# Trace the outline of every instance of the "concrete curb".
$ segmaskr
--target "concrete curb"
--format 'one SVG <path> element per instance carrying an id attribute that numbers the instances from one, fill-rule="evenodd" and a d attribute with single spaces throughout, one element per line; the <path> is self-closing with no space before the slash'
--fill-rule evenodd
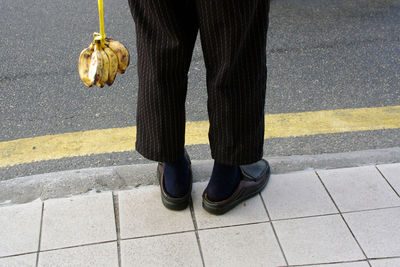
<path id="1" fill-rule="evenodd" d="M 140 164 L 110 167 L 94 168 L 56 172 L 17 178 L 0 182 L 0 205 L 29 202 L 39 198 L 43 200 L 78 194 L 86 193 L 93 190 L 99 191 L 112 190 L 118 190 L 152 184 L 158 184 L 155 173 L 156 167 L 156 163 L 150 164 Z M 400 162 L 400 147 L 395 148 L 381 149 L 329 154 L 309 155 L 299 155 L 280 157 L 266 157 L 270 163 L 273 173 L 281 173 L 311 169 L 327 169 L 351 167 Z M 192 160 L 192 165 L 194 180 L 195 182 L 207 180 L 211 174 L 213 160 Z"/>

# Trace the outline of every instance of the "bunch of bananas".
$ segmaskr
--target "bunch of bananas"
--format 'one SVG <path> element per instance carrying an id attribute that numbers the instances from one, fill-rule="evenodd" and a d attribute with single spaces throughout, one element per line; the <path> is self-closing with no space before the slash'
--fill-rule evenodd
<path id="1" fill-rule="evenodd" d="M 89 46 L 80 53 L 78 69 L 80 77 L 86 86 L 90 87 L 96 85 L 102 88 L 106 84 L 110 86 L 112 85 L 115 79 L 117 72 L 123 74 L 128 66 L 130 61 L 130 56 L 128 50 L 118 41 L 106 37 L 104 30 L 103 0 L 98 0 L 100 33 L 93 33 L 94 41 Z"/>
<path id="2" fill-rule="evenodd" d="M 130 61 L 130 56 L 128 50 L 119 42 L 110 38 L 104 38 L 98 33 L 94 33 L 94 41 L 89 46 L 80 53 L 79 60 L 79 64 L 78 68 L 80 77 L 85 85 L 89 87 L 96 85 L 102 88 L 106 84 L 110 86 L 112 85 L 115 79 L 117 72 L 123 74 L 128 66 Z"/>

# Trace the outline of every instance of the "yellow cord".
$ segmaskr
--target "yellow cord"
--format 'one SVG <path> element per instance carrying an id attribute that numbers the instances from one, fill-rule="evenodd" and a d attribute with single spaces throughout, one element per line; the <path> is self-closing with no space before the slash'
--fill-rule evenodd
<path id="1" fill-rule="evenodd" d="M 100 29 L 100 33 L 102 46 L 104 46 L 106 36 L 105 34 L 104 27 L 104 23 L 103 6 L 103 0 L 98 0 L 99 19 Z"/>

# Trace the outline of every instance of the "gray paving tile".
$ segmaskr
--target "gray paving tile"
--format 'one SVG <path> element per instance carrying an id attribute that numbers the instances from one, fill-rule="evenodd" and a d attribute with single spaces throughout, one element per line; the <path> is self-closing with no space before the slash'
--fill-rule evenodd
<path id="1" fill-rule="evenodd" d="M 268 216 L 266 212 L 261 199 L 259 195 L 247 200 L 236 207 L 230 211 L 221 216 L 214 215 L 209 213 L 203 209 L 202 204 L 202 193 L 207 185 L 207 181 L 202 183 L 193 183 L 193 189 L 192 194 L 194 210 L 198 228 L 201 229 L 212 227 L 216 227 L 234 225 L 258 222 L 267 221 L 269 220 Z"/>
<path id="2" fill-rule="evenodd" d="M 107 267 L 118 266 L 118 254 L 116 241 L 111 243 L 107 243 L 84 246 L 50 251 L 44 252 L 40 252 L 39 257 L 39 262 L 38 266 L 46 266 L 50 267 L 55 266 L 61 267 L 66 266 L 64 267 L 72 266 L 76 267 L 81 266 L 102 266 Z"/>
<path id="3" fill-rule="evenodd" d="M 400 194 L 400 163 L 396 163 L 394 164 L 389 164 L 379 165 L 377 166 L 378 168 L 382 173 L 388 181 L 391 184 L 398 194 Z"/>
<path id="4" fill-rule="evenodd" d="M 358 262 L 351 262 L 347 263 L 343 262 L 338 263 L 326 264 L 308 265 L 305 266 L 310 267 L 369 267 L 369 265 L 367 261 L 362 261 Z"/>
<path id="5" fill-rule="evenodd" d="M 297 172 L 286 174 L 272 175 L 268 185 L 262 193 L 263 198 L 267 207 L 271 219 L 280 219 L 298 217 L 317 215 L 333 213 L 339 213 L 314 171 L 305 171 L 303 172 Z"/>
<path id="6" fill-rule="evenodd" d="M 371 260 L 370 262 L 372 266 L 373 267 L 400 267 L 400 258 L 396 258 L 392 259 L 385 259 Z"/>
<path id="7" fill-rule="evenodd" d="M 386 209 L 370 211 L 358 212 L 343 214 L 344 217 L 358 241 L 368 257 L 372 258 L 389 257 L 400 256 L 400 208 L 389 208 L 391 209 Z"/>
<path id="8" fill-rule="evenodd" d="M 31 254 L 23 255 L 11 257 L 4 258 L 0 258 L 0 266 L 5 267 L 35 267 L 36 265 L 36 263 L 37 253 L 33 253 Z"/>
<path id="9" fill-rule="evenodd" d="M 286 265 L 277 241 L 271 227 L 270 223 L 260 223 L 258 224 L 246 225 L 222 228 L 203 230 L 199 230 L 199 236 L 206 267 L 213 266 L 279 266 Z"/>
<path id="10" fill-rule="evenodd" d="M 124 240 L 121 241 L 121 258 L 122 266 L 176 266 L 180 267 L 185 266 L 202 266 L 201 258 L 197 243 L 196 237 L 194 232 L 183 233 L 166 235 Z"/>
<path id="11" fill-rule="evenodd" d="M 390 187 L 378 171 L 374 166 L 367 166 L 365 167 L 349 168 L 329 170 L 320 170 L 318 173 L 341 211 L 353 211 L 378 208 L 389 207 L 400 205 L 400 199 Z"/>
<path id="12" fill-rule="evenodd" d="M 365 259 L 362 252 L 342 219 L 339 215 L 329 215 L 325 216 L 279 221 L 274 222 L 276 232 L 286 256 L 289 264 L 303 264 L 326 263 L 340 261 L 348 261 Z"/>
<path id="13" fill-rule="evenodd" d="M 76 196 L 69 198 L 47 200 L 44 204 L 44 210 L 42 230 L 42 240 L 41 249 L 44 250 L 71 246 L 105 241 L 116 240 L 115 219 L 111 192 L 99 194 Z"/>
<path id="14" fill-rule="evenodd" d="M 142 236 L 153 235 L 183 231 L 194 230 L 193 222 L 189 207 L 181 211 L 173 211 L 164 207 L 161 200 L 159 186 L 145 186 L 134 189 L 125 191 L 118 192 L 120 223 L 120 230 L 121 238 L 129 238 Z"/>
<path id="15" fill-rule="evenodd" d="M 42 207 L 42 203 L 38 201 L 26 204 L 3 207 L 0 208 L 0 241 L 0 256 L 14 255 L 23 253 L 34 252 L 38 250 L 40 231 L 40 226 Z"/>

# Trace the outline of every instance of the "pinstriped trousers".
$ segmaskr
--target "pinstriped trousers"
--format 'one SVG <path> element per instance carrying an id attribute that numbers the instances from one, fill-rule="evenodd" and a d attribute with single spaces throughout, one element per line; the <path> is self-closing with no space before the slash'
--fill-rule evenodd
<path id="1" fill-rule="evenodd" d="M 263 154 L 264 130 L 264 110 L 267 72 L 266 65 L 266 37 L 268 25 L 269 0 L 128 0 L 136 28 L 138 59 L 138 68 L 139 84 L 137 114 L 137 135 L 136 148 L 139 153 L 149 159 L 161 162 L 169 162 L 182 158 L 184 151 L 185 125 L 185 100 L 187 91 L 188 73 L 196 37 L 199 30 L 206 69 L 207 91 L 208 96 L 207 105 L 210 124 L 209 137 L 212 158 L 219 163 L 238 165 L 252 163 L 261 159 Z"/>

